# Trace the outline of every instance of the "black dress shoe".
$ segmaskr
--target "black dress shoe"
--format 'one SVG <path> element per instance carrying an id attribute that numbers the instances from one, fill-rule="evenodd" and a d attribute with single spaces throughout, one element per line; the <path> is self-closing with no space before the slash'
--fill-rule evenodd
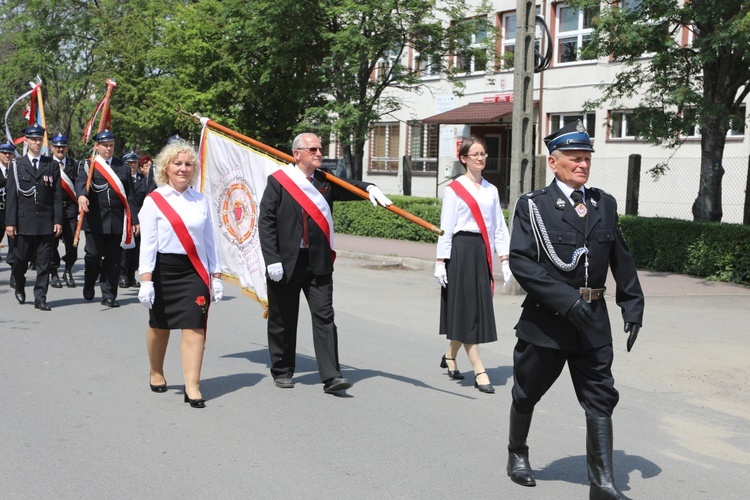
<path id="1" fill-rule="evenodd" d="M 477 383 L 476 379 L 479 375 L 486 374 L 486 372 L 481 372 L 475 375 L 475 379 L 474 386 L 481 392 L 489 394 L 493 394 L 495 391 L 494 387 L 490 384 L 481 384 L 481 385 Z"/>
<path id="2" fill-rule="evenodd" d="M 283 388 L 293 388 L 294 384 L 291 377 L 279 377 L 274 380 L 276 387 Z"/>
<path id="3" fill-rule="evenodd" d="M 116 300 L 111 298 L 107 299 L 103 299 L 100 304 L 110 308 L 120 307 L 120 303 Z"/>
<path id="4" fill-rule="evenodd" d="M 353 385 L 347 379 L 340 377 L 334 377 L 325 381 L 324 386 L 324 392 L 328 393 L 332 393 L 345 390 L 351 387 Z"/>
<path id="5" fill-rule="evenodd" d="M 204 408 L 206 407 L 205 400 L 201 398 L 202 399 L 190 399 L 185 391 L 184 397 L 184 401 L 185 403 L 189 403 L 192 408 Z"/>
<path id="6" fill-rule="evenodd" d="M 462 380 L 465 378 L 458 369 L 454 371 L 448 369 L 449 378 L 456 380 Z M 447 358 L 444 354 L 443 356 L 440 365 L 441 368 L 448 368 L 447 360 L 454 361 L 455 363 L 455 358 Z"/>
<path id="7" fill-rule="evenodd" d="M 125 276 L 121 276 L 119 280 L 119 288 L 129 288 L 128 281 Z"/>
<path id="8" fill-rule="evenodd" d="M 47 301 L 39 301 L 35 302 L 35 308 L 44 311 L 50 311 L 51 309 L 46 302 Z"/>
<path id="9" fill-rule="evenodd" d="M 160 393 L 164 393 L 167 392 L 167 385 L 165 380 L 165 383 L 160 385 L 156 385 L 150 384 L 150 388 L 152 392 Z"/>
<path id="10" fill-rule="evenodd" d="M 134 279 L 130 279 L 132 280 L 128 280 L 128 286 L 131 287 L 138 287 L 141 285 Z"/>
<path id="11" fill-rule="evenodd" d="M 24 304 L 26 299 L 25 291 L 22 289 L 17 289 L 15 292 L 15 297 L 19 304 Z"/>
<path id="12" fill-rule="evenodd" d="M 61 288 L 64 286 L 63 285 L 59 277 L 57 270 L 53 269 L 50 274 L 50 286 L 54 288 Z"/>
<path id="13" fill-rule="evenodd" d="M 67 287 L 72 288 L 76 287 L 76 284 L 73 278 L 72 273 L 70 270 L 66 270 L 63 275 L 63 278 Z"/>
<path id="14" fill-rule="evenodd" d="M 88 301 L 92 301 L 94 299 L 95 293 L 94 287 L 88 287 L 84 284 L 83 293 L 83 298 Z"/>

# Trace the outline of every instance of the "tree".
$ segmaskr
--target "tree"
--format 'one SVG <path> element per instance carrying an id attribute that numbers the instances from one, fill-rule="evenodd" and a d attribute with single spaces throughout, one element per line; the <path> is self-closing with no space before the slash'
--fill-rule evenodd
<path id="1" fill-rule="evenodd" d="M 443 75 L 456 84 L 454 76 L 461 69 L 452 67 L 450 55 L 476 54 L 477 47 L 465 42 L 474 33 L 481 29 L 488 31 L 492 23 L 487 16 L 476 16 L 459 23 L 469 11 L 464 0 L 322 0 L 317 10 L 325 17 L 320 25 L 320 39 L 326 52 L 319 66 L 311 69 L 319 74 L 324 86 L 319 90 L 327 102 L 307 109 L 304 121 L 297 130 L 317 130 L 324 138 L 331 132 L 337 136 L 350 177 L 361 180 L 364 148 L 372 122 L 398 109 L 402 104 L 397 91 L 421 91 L 424 87 L 419 64 L 410 65 L 408 59 L 411 49 L 419 54 L 419 60 L 429 66 L 433 75 Z M 491 53 L 492 44 L 488 42 L 481 50 L 483 54 Z"/>
<path id="2" fill-rule="evenodd" d="M 713 1 L 709 0 L 643 0 L 617 4 L 612 2 L 602 9 L 586 52 L 597 57 L 611 57 L 614 63 L 622 63 L 623 67 L 610 86 L 605 86 L 601 97 L 590 102 L 586 106 L 597 107 L 607 100 L 616 106 L 622 99 L 640 95 L 641 102 L 633 116 L 641 125 L 639 135 L 649 142 L 675 148 L 681 146 L 687 131 L 698 127 L 701 134 L 701 160 L 698 193 L 693 206 L 694 220 L 720 221 L 722 217 L 722 197 L 723 155 L 727 132 L 734 124 L 745 120 L 741 107 L 750 90 L 750 4 L 740 0 Z M 581 8 L 597 8 L 599 0 L 568 0 L 569 5 Z M 686 32 L 692 39 L 686 45 L 681 37 Z"/>

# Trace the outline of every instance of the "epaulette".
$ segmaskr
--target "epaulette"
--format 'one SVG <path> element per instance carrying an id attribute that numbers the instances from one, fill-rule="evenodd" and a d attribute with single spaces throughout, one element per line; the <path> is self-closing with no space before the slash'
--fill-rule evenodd
<path id="1" fill-rule="evenodd" d="M 528 198 L 533 198 L 539 195 L 544 194 L 547 192 L 547 188 L 543 188 L 543 189 L 538 190 L 527 193 L 521 196 Z"/>
<path id="2" fill-rule="evenodd" d="M 614 196 L 602 189 L 598 188 L 586 188 L 589 190 L 593 192 L 598 192 L 611 198 L 614 199 Z"/>

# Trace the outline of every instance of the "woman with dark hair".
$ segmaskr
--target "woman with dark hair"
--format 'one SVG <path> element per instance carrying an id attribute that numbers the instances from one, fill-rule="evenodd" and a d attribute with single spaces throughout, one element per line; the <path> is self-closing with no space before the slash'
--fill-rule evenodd
<path id="1" fill-rule="evenodd" d="M 494 253 L 500 256 L 504 280 L 506 285 L 511 276 L 508 263 L 509 245 L 509 235 L 499 199 L 497 188 L 482 178 L 481 174 L 486 164 L 486 147 L 480 139 L 472 137 L 464 140 L 459 152 L 459 160 L 466 170 L 465 174 L 450 183 L 444 191 L 441 215 L 441 228 L 444 232 L 438 240 L 435 276 L 441 285 L 440 334 L 445 335 L 451 341 L 439 366 L 448 369 L 448 375 L 453 379 L 460 380 L 464 378 L 458 369 L 455 358 L 462 344 L 473 366 L 475 379 L 474 386 L 482 393 L 494 393 L 494 388 L 491 384 L 479 355 L 479 344 L 497 341 L 493 302 L 494 286 L 492 270 Z"/>
<path id="2" fill-rule="evenodd" d="M 198 169 L 197 153 L 190 144 L 180 141 L 166 145 L 156 159 L 155 179 L 159 187 L 147 196 L 140 212 L 142 218 L 140 262 L 141 287 L 138 295 L 140 302 L 150 310 L 146 337 L 150 366 L 150 387 L 153 392 L 166 392 L 167 386 L 163 371 L 163 366 L 171 329 L 182 329 L 181 355 L 185 382 L 184 401 L 194 408 L 204 408 L 205 404 L 199 385 L 205 342 L 205 334 L 211 297 L 217 303 L 223 296 L 219 252 L 212 221 L 211 208 L 206 198 L 190 187 Z"/>

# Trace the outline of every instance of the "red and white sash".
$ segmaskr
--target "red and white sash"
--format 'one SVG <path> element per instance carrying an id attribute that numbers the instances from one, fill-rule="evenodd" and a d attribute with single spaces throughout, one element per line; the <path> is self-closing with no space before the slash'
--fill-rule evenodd
<path id="1" fill-rule="evenodd" d="M 488 231 L 485 223 L 478 203 L 474 196 L 467 190 L 459 180 L 455 180 L 446 187 L 451 188 L 458 196 L 462 200 L 467 204 L 475 220 L 485 244 L 487 262 L 492 283 L 494 292 L 493 260 Z"/>
<path id="2" fill-rule="evenodd" d="M 120 179 L 102 157 L 97 155 L 94 161 L 94 165 L 96 169 L 108 182 L 119 198 L 125 209 L 125 215 L 122 241 L 120 246 L 125 249 L 135 248 L 135 243 L 132 231 L 131 213 L 124 187 Z"/>
<path id="3" fill-rule="evenodd" d="M 180 216 L 168 202 L 161 193 L 153 190 L 149 195 L 163 214 L 167 218 L 193 266 L 210 291 L 211 289 L 208 271 L 199 256 L 194 242 L 184 222 Z"/>
<path id="4" fill-rule="evenodd" d="M 333 222 L 330 208 L 326 200 L 313 184 L 307 180 L 305 176 L 299 169 L 292 165 L 288 165 L 279 169 L 272 174 L 284 188 L 313 220 L 324 233 L 328 241 L 332 252 L 334 247 L 333 242 Z"/>
<path id="5" fill-rule="evenodd" d="M 77 202 L 77 199 L 75 195 L 74 185 L 69 177 L 64 171 L 64 166 L 61 162 L 60 165 L 61 185 L 63 189 L 74 202 Z"/>

